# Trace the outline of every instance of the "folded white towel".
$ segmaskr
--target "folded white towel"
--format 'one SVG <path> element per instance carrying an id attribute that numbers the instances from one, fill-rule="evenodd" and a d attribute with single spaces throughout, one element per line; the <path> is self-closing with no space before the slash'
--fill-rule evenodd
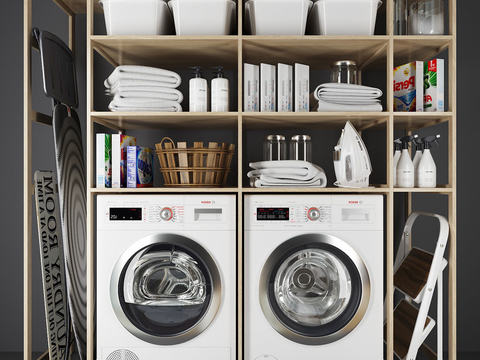
<path id="1" fill-rule="evenodd" d="M 373 105 L 381 102 L 377 98 L 359 97 L 335 96 L 325 95 L 327 96 L 321 96 L 323 97 L 319 100 L 340 104 L 345 104 L 349 105 L 353 104 L 360 105 Z"/>
<path id="2" fill-rule="evenodd" d="M 382 106 L 379 102 L 375 104 L 338 104 L 330 102 L 319 100 L 318 103 L 318 107 L 317 111 L 320 112 L 380 112 L 383 110 Z"/>
<path id="3" fill-rule="evenodd" d="M 164 100 L 175 101 L 179 103 L 183 102 L 183 94 L 179 91 L 175 89 L 165 88 L 157 88 L 161 91 L 119 91 L 114 94 L 117 97 L 124 99 L 141 99 L 160 100 Z"/>
<path id="4" fill-rule="evenodd" d="M 115 92 L 116 88 L 133 88 L 137 89 L 140 88 L 146 91 L 150 91 L 151 88 L 155 88 L 159 87 L 166 88 L 174 88 L 168 83 L 163 82 L 159 81 L 150 80 L 130 79 L 120 79 L 111 85 L 108 85 L 105 81 L 104 85 L 107 87 L 106 91 L 111 92 Z"/>
<path id="5" fill-rule="evenodd" d="M 249 165 L 253 170 L 246 174 L 249 177 L 256 177 L 263 175 L 280 178 L 301 179 L 311 179 L 316 175 L 321 168 L 307 161 L 295 160 L 282 160 L 278 161 L 262 161 L 250 163 Z"/>
<path id="6" fill-rule="evenodd" d="M 281 179 L 273 178 L 263 175 L 256 177 L 250 178 L 250 185 L 253 187 L 316 187 L 326 187 L 327 181 L 325 173 L 321 169 L 312 179 L 308 180 Z"/>
<path id="7" fill-rule="evenodd" d="M 350 84 L 334 83 L 327 83 L 319 85 L 314 92 L 314 97 L 318 100 L 322 99 L 322 96 L 330 94 L 335 96 L 362 97 L 368 97 L 377 98 L 381 97 L 383 93 L 380 89 L 361 85 Z"/>
<path id="8" fill-rule="evenodd" d="M 139 98 L 135 99 L 124 99 L 116 95 L 109 105 L 109 109 L 112 111 L 149 111 L 172 112 L 182 112 L 182 107 L 178 102 L 166 100 L 161 100 L 143 99 Z"/>
<path id="9" fill-rule="evenodd" d="M 117 67 L 105 81 L 104 83 L 107 88 L 111 87 L 118 81 L 127 79 L 131 80 L 150 81 L 162 82 L 162 86 L 176 88 L 181 84 L 181 77 L 176 73 L 172 71 L 152 67 L 131 65 L 122 65 Z"/>

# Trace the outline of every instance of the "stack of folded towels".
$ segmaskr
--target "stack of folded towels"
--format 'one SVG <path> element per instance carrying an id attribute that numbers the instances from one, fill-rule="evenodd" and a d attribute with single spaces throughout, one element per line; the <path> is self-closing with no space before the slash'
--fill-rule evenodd
<path id="1" fill-rule="evenodd" d="M 325 187 L 327 183 L 326 175 L 322 168 L 307 161 L 291 160 L 282 160 L 278 161 L 262 161 L 249 164 L 252 169 L 247 175 L 250 179 L 250 186 L 255 187 Z"/>
<path id="2" fill-rule="evenodd" d="M 318 86 L 313 94 L 318 101 L 318 112 L 333 112 L 337 111 L 354 112 L 359 112 L 363 111 L 370 112 L 382 112 L 382 106 L 380 100 L 383 92 L 379 89 L 371 87 L 359 85 L 338 83 L 327 83 Z"/>
<path id="3" fill-rule="evenodd" d="M 105 81 L 106 94 L 114 97 L 108 106 L 111 111 L 152 111 L 181 112 L 182 108 L 180 104 L 183 100 L 183 94 L 176 89 L 181 83 L 181 78 L 177 73 L 167 70 L 144 66 L 123 65 L 117 67 Z"/>

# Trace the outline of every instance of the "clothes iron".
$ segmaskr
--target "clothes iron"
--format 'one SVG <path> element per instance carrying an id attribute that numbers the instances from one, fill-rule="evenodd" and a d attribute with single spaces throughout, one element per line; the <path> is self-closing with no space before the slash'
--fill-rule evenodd
<path id="1" fill-rule="evenodd" d="M 334 148 L 334 168 L 337 181 L 333 184 L 340 187 L 355 188 L 363 188 L 369 186 L 369 175 L 371 174 L 372 168 L 369 155 L 364 143 L 360 136 L 350 121 L 347 121 L 337 144 Z"/>

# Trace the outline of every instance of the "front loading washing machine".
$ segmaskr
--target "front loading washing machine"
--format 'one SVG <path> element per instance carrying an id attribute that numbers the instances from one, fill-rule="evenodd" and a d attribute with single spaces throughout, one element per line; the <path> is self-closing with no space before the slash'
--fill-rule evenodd
<path id="1" fill-rule="evenodd" d="M 232 360 L 236 358 L 236 216 L 235 196 L 227 195 L 98 195 L 97 200 L 97 251 L 96 255 L 97 281 L 97 360 L 149 360 L 153 359 L 204 360 Z"/>
<path id="2" fill-rule="evenodd" d="M 298 359 L 317 360 L 379 360 L 383 358 L 383 196 L 373 195 L 246 195 L 245 201 L 244 277 L 245 341 L 245 360 L 294 360 Z"/>

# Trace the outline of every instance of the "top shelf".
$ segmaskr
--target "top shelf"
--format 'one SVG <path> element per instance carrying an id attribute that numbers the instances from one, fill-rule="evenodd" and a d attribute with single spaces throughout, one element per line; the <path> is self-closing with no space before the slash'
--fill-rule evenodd
<path id="1" fill-rule="evenodd" d="M 67 8 L 71 10 L 74 14 L 85 14 L 87 9 L 87 1 L 89 0 L 51 0 L 55 3 L 60 7 L 63 8 Z M 94 0 L 94 9 L 95 13 L 103 13 L 103 11 L 97 0 Z"/>

